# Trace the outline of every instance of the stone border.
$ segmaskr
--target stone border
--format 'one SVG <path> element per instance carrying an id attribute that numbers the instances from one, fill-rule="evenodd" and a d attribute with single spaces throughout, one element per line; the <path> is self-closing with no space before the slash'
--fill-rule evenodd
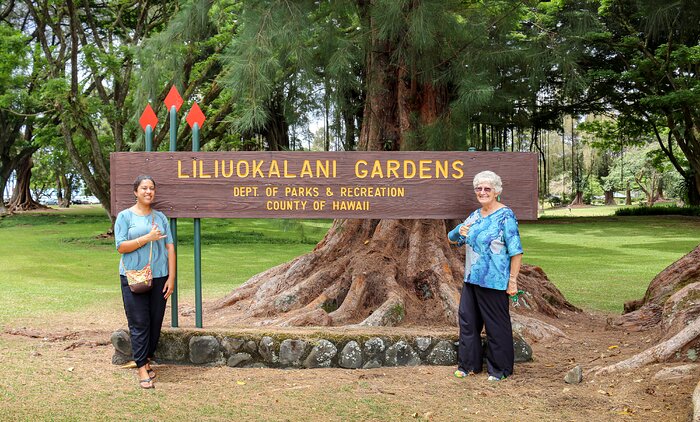
<path id="1" fill-rule="evenodd" d="M 430 336 L 384 335 L 353 333 L 316 332 L 310 335 L 288 332 L 265 333 L 241 331 L 223 331 L 211 332 L 194 329 L 164 329 L 156 353 L 158 363 L 166 363 L 211 366 L 286 368 L 320 368 L 337 367 L 351 369 L 364 369 L 381 367 L 427 365 L 455 365 L 457 360 L 457 336 Z M 121 329 L 112 333 L 111 340 L 115 350 L 112 360 L 113 364 L 122 365 L 132 360 L 130 338 L 127 330 Z M 514 333 L 515 362 L 532 361 L 532 348 L 518 333 Z"/>

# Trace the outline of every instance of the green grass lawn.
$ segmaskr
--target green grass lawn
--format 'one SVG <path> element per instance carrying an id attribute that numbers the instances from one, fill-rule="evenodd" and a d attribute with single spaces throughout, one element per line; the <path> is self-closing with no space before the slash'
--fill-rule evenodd
<path id="1" fill-rule="evenodd" d="M 85 314 L 106 307 L 119 309 L 122 305 L 117 275 L 119 258 L 112 238 L 99 238 L 109 227 L 109 222 L 100 207 L 78 207 L 67 210 L 58 210 L 45 213 L 27 213 L 0 219 L 0 287 L 0 326 L 16 318 L 49 318 L 54 312 L 73 312 Z M 323 236 L 330 224 L 330 220 L 298 220 L 202 219 L 202 293 L 205 300 L 219 297 L 231 291 L 253 275 L 310 251 Z M 178 222 L 178 283 L 180 300 L 194 301 L 193 219 L 183 219 Z"/>
<path id="2" fill-rule="evenodd" d="M 689 217 L 664 217 L 651 216 L 645 217 L 556 218 L 540 220 L 536 222 L 521 222 L 520 227 L 525 252 L 524 262 L 542 267 L 549 277 L 571 302 L 585 309 L 620 312 L 625 301 L 641 298 L 653 277 L 669 265 L 696 247 L 700 241 L 700 219 Z"/>
<path id="3" fill-rule="evenodd" d="M 667 266 L 694 248 L 700 241 L 700 219 L 688 217 L 619 217 L 545 218 L 535 222 L 521 222 L 521 229 L 526 263 L 540 266 L 571 302 L 588 310 L 620 312 L 624 301 L 640 298 L 653 277 Z M 0 326 L 18 318 L 48 318 L 56 312 L 75 312 L 82 315 L 105 307 L 120 309 L 121 300 L 117 284 L 118 257 L 112 239 L 98 237 L 109 228 L 104 212 L 97 207 L 79 207 L 69 210 L 22 214 L 0 219 L 0 308 Z M 205 300 L 221 297 L 253 275 L 307 252 L 322 238 L 330 224 L 330 220 L 202 219 L 202 264 L 203 296 Z M 191 219 L 181 219 L 178 223 L 179 286 L 181 301 L 194 298 L 193 274 L 193 224 Z"/>

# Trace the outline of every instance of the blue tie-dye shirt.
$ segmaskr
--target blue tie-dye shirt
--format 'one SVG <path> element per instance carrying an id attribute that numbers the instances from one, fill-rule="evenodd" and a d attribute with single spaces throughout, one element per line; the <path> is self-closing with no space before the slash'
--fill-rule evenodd
<path id="1" fill-rule="evenodd" d="M 457 226 L 448 234 L 448 238 L 459 246 L 466 244 L 466 261 L 464 281 L 487 288 L 502 290 L 507 289 L 510 272 L 510 257 L 523 253 L 518 227 L 518 223 L 512 210 L 506 206 L 495 211 L 486 217 L 481 217 L 480 208 L 471 213 L 464 223 Z M 471 224 L 466 238 L 459 234 L 459 228 L 464 224 Z"/>

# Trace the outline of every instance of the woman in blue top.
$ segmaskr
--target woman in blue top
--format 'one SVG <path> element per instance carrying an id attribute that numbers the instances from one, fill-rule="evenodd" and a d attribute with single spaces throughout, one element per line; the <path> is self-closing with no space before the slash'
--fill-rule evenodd
<path id="1" fill-rule="evenodd" d="M 153 380 L 157 375 L 150 366 L 159 340 L 167 299 L 173 293 L 175 276 L 175 251 L 168 221 L 164 214 L 151 208 L 155 200 L 156 186 L 153 177 L 140 175 L 134 183 L 135 205 L 120 212 L 115 223 L 115 239 L 117 250 L 122 256 L 120 262 L 120 275 L 122 295 L 131 338 L 133 356 L 138 372 L 139 383 L 142 388 L 154 388 Z M 126 270 L 138 270 L 148 264 L 152 246 L 151 266 L 153 278 L 153 287 L 149 292 L 138 294 L 131 293 L 125 273 Z"/>
<path id="2" fill-rule="evenodd" d="M 459 315 L 460 336 L 458 351 L 458 368 L 454 375 L 460 378 L 482 371 L 482 360 L 481 330 L 485 326 L 487 338 L 487 361 L 489 380 L 496 382 L 513 374 L 514 356 L 512 330 L 509 312 L 509 297 L 518 293 L 517 278 L 520 269 L 523 252 L 518 229 L 518 223 L 512 210 L 498 201 L 502 189 L 502 181 L 498 175 L 490 171 L 482 171 L 475 176 L 473 182 L 474 190 L 481 207 L 470 214 L 466 220 L 448 233 L 450 242 L 459 246 L 466 244 L 466 261 L 464 281 L 460 300 Z"/>

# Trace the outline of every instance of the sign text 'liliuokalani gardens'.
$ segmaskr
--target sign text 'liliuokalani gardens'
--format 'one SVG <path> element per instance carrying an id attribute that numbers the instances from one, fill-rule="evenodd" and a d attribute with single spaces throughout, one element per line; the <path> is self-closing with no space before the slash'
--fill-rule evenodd
<path id="1" fill-rule="evenodd" d="M 502 201 L 513 209 L 520 220 L 533 220 L 537 218 L 537 155 L 533 153 L 499 152 L 414 152 L 127 152 L 111 154 L 111 183 L 112 213 L 116 213 L 134 204 L 133 182 L 139 174 L 148 174 L 155 179 L 158 191 L 156 208 L 172 218 L 386 218 L 427 219 L 464 218 L 470 211 L 479 207 L 473 192 L 472 180 L 475 174 L 489 169 L 500 175 L 503 181 Z"/>

